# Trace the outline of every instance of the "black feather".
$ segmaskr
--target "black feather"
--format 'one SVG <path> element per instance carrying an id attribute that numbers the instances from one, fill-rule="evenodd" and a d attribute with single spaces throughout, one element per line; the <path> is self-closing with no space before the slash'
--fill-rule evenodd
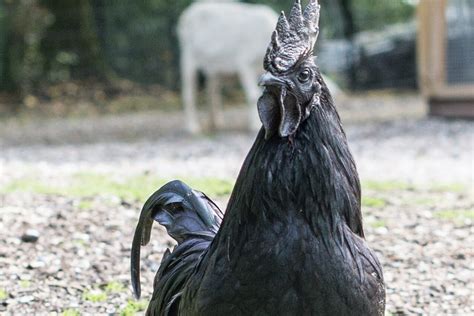
<path id="1" fill-rule="evenodd" d="M 140 246 L 144 246 L 149 242 L 153 220 L 157 221 L 164 226 L 165 226 L 170 236 L 178 242 L 178 245 L 172 254 L 166 252 L 160 270 L 166 269 L 173 260 L 182 253 L 188 256 L 195 253 L 194 245 L 187 243 L 183 245 L 188 238 L 195 238 L 191 241 L 203 241 L 208 243 L 213 238 L 217 231 L 223 216 L 220 210 L 206 195 L 201 192 L 193 190 L 181 181 L 176 180 L 168 183 L 158 190 L 147 200 L 142 209 L 139 221 L 136 228 L 132 245 L 131 264 L 131 275 L 132 285 L 136 297 L 139 298 L 141 294 L 140 281 Z"/>

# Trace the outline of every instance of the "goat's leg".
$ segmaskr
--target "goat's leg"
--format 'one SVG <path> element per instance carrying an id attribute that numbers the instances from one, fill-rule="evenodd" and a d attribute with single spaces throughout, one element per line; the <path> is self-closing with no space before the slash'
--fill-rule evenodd
<path id="1" fill-rule="evenodd" d="M 261 125 L 258 115 L 257 108 L 256 104 L 261 91 L 258 86 L 257 77 L 256 73 L 251 66 L 241 66 L 239 69 L 239 74 L 240 80 L 245 92 L 248 105 L 248 128 L 252 131 L 258 130 Z"/>
<path id="2" fill-rule="evenodd" d="M 196 93 L 197 73 L 197 69 L 191 55 L 190 55 L 183 46 L 183 51 L 181 59 L 181 69 L 182 91 L 182 99 L 184 106 L 185 121 L 185 126 L 188 132 L 194 134 L 198 133 L 200 129 L 196 107 Z"/>
<path id="3" fill-rule="evenodd" d="M 208 96 L 210 101 L 211 113 L 211 129 L 219 129 L 223 128 L 224 124 L 222 109 L 222 100 L 220 86 L 219 82 L 219 78 L 217 74 L 208 74 L 207 81 Z"/>

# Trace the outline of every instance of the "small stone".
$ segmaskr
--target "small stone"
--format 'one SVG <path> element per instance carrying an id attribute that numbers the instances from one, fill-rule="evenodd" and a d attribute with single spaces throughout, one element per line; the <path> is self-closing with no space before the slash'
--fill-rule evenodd
<path id="1" fill-rule="evenodd" d="M 38 260 L 31 262 L 27 265 L 27 269 L 31 270 L 34 269 L 42 268 L 46 265 L 45 262 Z"/>
<path id="2" fill-rule="evenodd" d="M 21 240 L 24 242 L 34 243 L 35 242 L 38 240 L 40 235 L 38 231 L 33 229 L 29 229 L 21 236 Z"/>
<path id="3" fill-rule="evenodd" d="M 23 296 L 18 299 L 19 302 L 22 303 L 26 303 L 30 302 L 34 300 L 34 296 L 30 295 L 26 295 L 28 296 Z"/>
<path id="4" fill-rule="evenodd" d="M 108 306 L 106 310 L 106 313 L 111 315 L 116 313 L 116 308 L 113 306 Z"/>

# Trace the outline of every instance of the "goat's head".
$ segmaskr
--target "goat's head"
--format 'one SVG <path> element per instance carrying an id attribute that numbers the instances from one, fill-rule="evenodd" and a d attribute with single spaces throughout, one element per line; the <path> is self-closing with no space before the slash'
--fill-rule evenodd
<path id="1" fill-rule="evenodd" d="M 319 32 L 319 26 L 320 6 L 317 0 L 311 0 L 303 12 L 301 6 L 300 0 L 296 0 L 288 18 L 282 12 L 277 23 L 276 29 L 273 34 L 264 59 L 264 68 L 266 72 L 261 78 L 259 84 L 265 87 L 264 91 L 258 102 L 258 112 L 268 139 L 277 131 L 281 137 L 291 136 L 296 132 L 300 123 L 308 117 L 312 108 L 318 104 L 321 87 L 318 81 L 320 75 L 313 56 L 313 48 Z"/>

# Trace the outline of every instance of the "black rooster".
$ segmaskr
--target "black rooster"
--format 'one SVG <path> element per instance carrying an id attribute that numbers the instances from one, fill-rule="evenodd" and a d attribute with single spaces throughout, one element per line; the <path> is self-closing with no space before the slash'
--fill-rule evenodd
<path id="1" fill-rule="evenodd" d="M 178 243 L 174 249 L 165 253 L 154 282 L 154 292 L 146 315 L 384 315 L 385 293 L 381 267 L 375 255 L 367 246 L 364 237 L 360 207 L 360 186 L 355 165 L 330 94 L 314 61 L 312 50 L 318 34 L 319 6 L 317 0 L 311 0 L 303 13 L 299 0 L 295 4 L 288 18 L 281 14 L 264 60 L 264 67 L 267 72 L 260 80 L 265 89 L 258 102 L 258 110 L 263 126 L 243 165 L 221 224 L 222 214 L 215 204 L 204 194 L 193 190 L 180 181 L 170 182 L 154 193 L 144 205 L 133 240 L 131 265 L 132 283 L 136 296 L 140 297 L 139 268 L 140 246 L 148 244 L 152 224 L 154 220 L 165 226 L 170 234 Z"/>

